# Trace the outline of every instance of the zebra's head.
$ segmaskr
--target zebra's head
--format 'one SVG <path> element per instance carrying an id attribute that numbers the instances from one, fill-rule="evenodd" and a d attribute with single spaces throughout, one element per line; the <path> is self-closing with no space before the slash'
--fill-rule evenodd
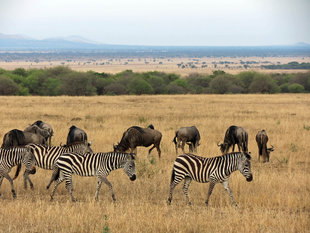
<path id="1" fill-rule="evenodd" d="M 26 145 L 25 147 L 26 149 L 23 154 L 22 162 L 26 165 L 26 169 L 30 171 L 30 174 L 35 174 L 36 172 L 36 167 L 35 169 L 36 162 L 34 154 L 33 154 L 31 149 Z"/>
<path id="2" fill-rule="evenodd" d="M 253 180 L 253 176 L 251 170 L 251 161 L 250 163 L 251 157 L 250 152 L 241 152 L 241 156 L 238 160 L 238 168 L 241 173 L 246 179 L 249 182 Z"/>
<path id="3" fill-rule="evenodd" d="M 91 146 L 91 142 L 83 141 L 85 142 L 80 142 L 79 141 L 78 146 L 75 150 L 75 152 L 82 153 L 82 154 L 87 153 L 93 153 L 93 152 L 90 146 Z"/>
<path id="4" fill-rule="evenodd" d="M 123 168 L 126 174 L 127 174 L 131 181 L 134 181 L 136 179 L 135 164 L 135 154 L 131 153 L 127 155 L 124 167 Z"/>

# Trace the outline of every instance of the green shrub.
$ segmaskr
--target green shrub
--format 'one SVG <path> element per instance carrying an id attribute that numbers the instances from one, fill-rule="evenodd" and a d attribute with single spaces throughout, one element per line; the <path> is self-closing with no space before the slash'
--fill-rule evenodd
<path id="1" fill-rule="evenodd" d="M 288 86 L 288 91 L 291 93 L 303 93 L 305 90 L 304 86 L 301 85 L 296 83 L 294 83 Z"/>

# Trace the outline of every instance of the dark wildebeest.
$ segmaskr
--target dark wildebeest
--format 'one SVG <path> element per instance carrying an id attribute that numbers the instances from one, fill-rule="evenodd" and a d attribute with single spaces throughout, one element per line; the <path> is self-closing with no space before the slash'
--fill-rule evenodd
<path id="1" fill-rule="evenodd" d="M 69 132 L 67 138 L 67 145 L 69 145 L 75 142 L 87 142 L 87 135 L 85 131 L 81 129 L 76 127 L 77 126 L 72 125 L 69 130 Z"/>
<path id="2" fill-rule="evenodd" d="M 200 134 L 198 130 L 195 126 L 190 126 L 192 127 L 182 127 L 175 132 L 175 136 L 173 140 L 176 150 L 176 154 L 178 154 L 178 148 L 182 148 L 183 153 L 185 153 L 184 150 L 185 143 L 189 145 L 189 151 L 190 153 L 195 152 L 197 152 L 197 148 L 200 144 L 199 145 L 200 138 Z"/>
<path id="3" fill-rule="evenodd" d="M 262 162 L 269 162 L 270 154 L 270 152 L 274 151 L 274 147 L 271 145 L 272 146 L 271 148 L 267 148 L 268 137 L 265 130 L 261 130 L 263 131 L 259 131 L 256 136 L 256 140 L 258 147 L 259 152 L 259 156 L 258 159 L 260 163 L 260 157 L 262 157 Z"/>
<path id="4" fill-rule="evenodd" d="M 239 152 L 242 150 L 244 152 L 248 152 L 248 135 L 247 131 L 243 128 L 238 126 L 230 126 L 225 133 L 224 142 L 220 144 L 218 142 L 218 146 L 219 146 L 222 153 L 224 154 L 228 153 L 229 148 L 232 146 L 233 146 L 232 150 L 234 153 L 235 144 L 237 144 Z"/>
<path id="5" fill-rule="evenodd" d="M 16 146 L 22 146 L 26 145 L 30 143 L 33 143 L 45 145 L 47 144 L 45 139 L 39 132 L 35 133 L 29 132 L 25 132 L 17 129 L 13 129 L 4 135 L 3 141 L 2 148 L 8 148 Z"/>
<path id="6" fill-rule="evenodd" d="M 32 124 L 32 126 L 35 125 L 44 130 L 47 130 L 49 134 L 47 138 L 46 137 L 46 141 L 47 141 L 49 146 L 51 146 L 51 139 L 54 133 L 53 134 L 53 129 L 50 124 L 47 123 L 40 120 L 37 121 Z"/>
<path id="7" fill-rule="evenodd" d="M 159 159 L 161 155 L 160 144 L 162 136 L 162 135 L 159 131 L 155 130 L 153 125 L 150 125 L 146 128 L 142 128 L 137 126 L 133 126 L 129 128 L 124 132 L 121 140 L 119 144 L 115 145 L 114 146 L 114 152 L 125 152 L 130 149 L 130 151 L 135 153 L 136 155 L 137 153 L 137 146 L 141 146 L 148 147 L 152 145 L 154 146 L 150 149 L 148 154 L 150 155 L 151 151 L 155 148 L 157 148 Z"/>
<path id="8" fill-rule="evenodd" d="M 3 142 L 1 148 L 8 148 L 13 147 L 26 145 L 25 140 L 25 136 L 22 130 L 14 129 L 5 134 L 3 138 Z"/>

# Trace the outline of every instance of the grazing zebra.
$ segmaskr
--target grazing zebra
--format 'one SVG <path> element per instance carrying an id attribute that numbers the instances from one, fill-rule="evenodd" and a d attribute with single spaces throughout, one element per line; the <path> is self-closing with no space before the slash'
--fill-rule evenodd
<path id="1" fill-rule="evenodd" d="M 225 189 L 228 193 L 230 197 L 233 204 L 237 206 L 232 193 L 229 187 L 229 177 L 232 172 L 239 170 L 249 183 L 253 178 L 251 170 L 251 165 L 250 161 L 251 157 L 249 153 L 245 152 L 235 152 L 216 157 L 210 158 L 206 158 L 198 156 L 191 154 L 187 154 L 181 155 L 177 157 L 174 163 L 171 180 L 170 187 L 170 194 L 168 200 L 168 204 L 170 204 L 172 199 L 172 194 L 173 190 L 178 183 L 185 179 L 184 183 L 183 190 L 186 200 L 186 204 L 191 204 L 189 200 L 188 193 L 188 189 L 190 184 L 192 180 L 203 183 L 210 182 L 209 190 L 207 195 L 206 204 L 208 206 L 209 199 L 213 189 L 216 183 L 222 183 Z"/>
<path id="2" fill-rule="evenodd" d="M 113 201 L 116 201 L 115 195 L 113 190 L 112 185 L 108 180 L 107 177 L 111 171 L 122 167 L 132 182 L 136 179 L 135 166 L 134 159 L 135 161 L 135 155 L 131 153 L 132 154 L 124 153 L 111 152 L 107 153 L 82 154 L 74 153 L 67 153 L 63 154 L 57 159 L 52 177 L 50 182 L 47 187 L 47 190 L 53 181 L 56 181 L 51 195 L 51 199 L 52 201 L 57 187 L 61 182 L 66 181 L 66 187 L 71 196 L 72 202 L 77 200 L 73 197 L 72 174 L 76 174 L 80 176 L 98 176 L 98 182 L 96 191 L 95 196 L 95 200 L 98 200 L 98 196 L 101 185 L 103 181 L 109 188 L 112 193 L 112 197 Z"/>
<path id="3" fill-rule="evenodd" d="M 27 171 L 32 174 L 36 173 L 35 172 L 35 168 L 31 165 L 34 165 L 34 161 L 31 158 L 32 156 L 29 149 L 20 147 L 12 147 L 14 148 L 6 149 L 0 148 L 0 187 L 4 178 L 5 178 L 10 182 L 12 194 L 14 199 L 16 198 L 16 194 L 13 183 L 13 180 L 17 177 L 21 167 L 21 163 L 23 162 L 29 166 L 26 167 L 31 168 L 31 167 L 34 169 Z M 12 167 L 17 166 L 15 165 L 19 165 L 14 178 L 13 179 L 9 176 L 9 172 L 10 172 Z"/>
<path id="4" fill-rule="evenodd" d="M 33 159 L 35 160 L 35 165 L 43 169 L 48 170 L 53 170 L 54 164 L 57 158 L 62 154 L 68 152 L 75 152 L 84 153 L 88 152 L 92 153 L 92 149 L 90 148 L 90 144 L 86 142 L 78 142 L 73 144 L 61 146 L 50 146 L 52 147 L 42 145 L 34 144 L 29 144 L 25 147 L 29 148 L 34 157 Z M 31 188 L 32 190 L 33 188 L 33 184 L 30 179 L 29 176 L 29 172 L 26 170 L 24 174 L 24 187 L 27 188 L 27 179 L 29 183 Z"/>

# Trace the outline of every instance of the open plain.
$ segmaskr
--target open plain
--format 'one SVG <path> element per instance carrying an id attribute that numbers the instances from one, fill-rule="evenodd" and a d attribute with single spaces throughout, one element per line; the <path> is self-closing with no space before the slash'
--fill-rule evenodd
<path id="1" fill-rule="evenodd" d="M 118 143 L 124 131 L 132 125 L 146 126 L 152 123 L 163 135 L 161 146 L 162 158 L 158 158 L 156 150 L 152 151 L 151 158 L 147 156 L 148 149 L 139 147 L 136 162 L 137 181 L 131 182 L 122 170 L 113 171 L 108 178 L 113 186 L 117 200 L 114 204 L 107 186 L 102 185 L 98 203 L 94 199 L 97 179 L 73 176 L 74 194 L 78 202 L 72 203 L 64 184 L 57 189 L 54 202 L 50 202 L 50 191 L 46 187 L 52 172 L 40 169 L 31 178 L 35 185 L 34 190 L 24 190 L 23 185 L 22 172 L 14 182 L 17 193 L 17 200 L 12 198 L 9 182 L 4 180 L 1 187 L 1 197 L 0 232 L 162 232 L 309 232 L 310 226 L 310 98 L 309 94 L 279 95 L 201 95 L 117 96 L 77 97 L 0 97 L 0 137 L 13 128 L 23 129 L 37 120 L 42 120 L 51 124 L 54 129 L 53 145 L 64 144 L 71 124 L 84 129 L 92 143 L 92 149 L 96 152 L 112 151 L 113 143 Z M 174 189 L 174 198 L 170 206 L 166 205 L 173 163 L 176 156 L 174 145 L 172 141 L 176 128 L 194 125 L 200 130 L 201 144 L 198 148 L 198 156 L 212 157 L 220 154 L 217 142 L 222 141 L 226 130 L 231 125 L 240 125 L 247 129 L 249 134 L 249 150 L 252 154 L 252 169 L 254 180 L 248 183 L 237 170 L 230 178 L 230 186 L 238 205 L 237 209 L 232 206 L 228 195 L 220 184 L 216 185 L 210 199 L 208 208 L 204 204 L 209 184 L 192 183 L 189 189 L 189 196 L 193 205 L 186 207 L 181 184 Z M 270 163 L 258 163 L 258 151 L 255 139 L 256 132 L 265 129 L 269 137 L 269 145 L 274 145 Z M 10 175 L 14 175 L 16 168 L 12 168 Z"/>
<path id="2" fill-rule="evenodd" d="M 97 57 L 66 59 L 57 59 L 52 57 L 39 59 L 35 57 L 24 60 L 20 60 L 0 59 L 0 67 L 7 70 L 13 70 L 17 68 L 34 69 L 40 69 L 49 68 L 57 66 L 66 66 L 74 70 L 86 72 L 91 70 L 97 72 L 102 72 L 114 74 L 119 73 L 125 70 L 131 70 L 135 72 L 141 72 L 158 71 L 168 73 L 175 73 L 182 76 L 186 76 L 192 73 L 209 74 L 216 70 L 224 70 L 226 73 L 237 74 L 243 71 L 254 71 L 270 73 L 288 73 L 307 72 L 307 70 L 298 70 L 294 69 L 278 70 L 265 69 L 261 66 L 268 65 L 286 64 L 291 62 L 308 63 L 310 62 L 310 56 L 288 56 L 258 57 L 254 56 L 242 57 L 163 57 L 146 57 L 142 58 L 132 57 L 121 57 L 117 58 L 103 57 Z"/>

